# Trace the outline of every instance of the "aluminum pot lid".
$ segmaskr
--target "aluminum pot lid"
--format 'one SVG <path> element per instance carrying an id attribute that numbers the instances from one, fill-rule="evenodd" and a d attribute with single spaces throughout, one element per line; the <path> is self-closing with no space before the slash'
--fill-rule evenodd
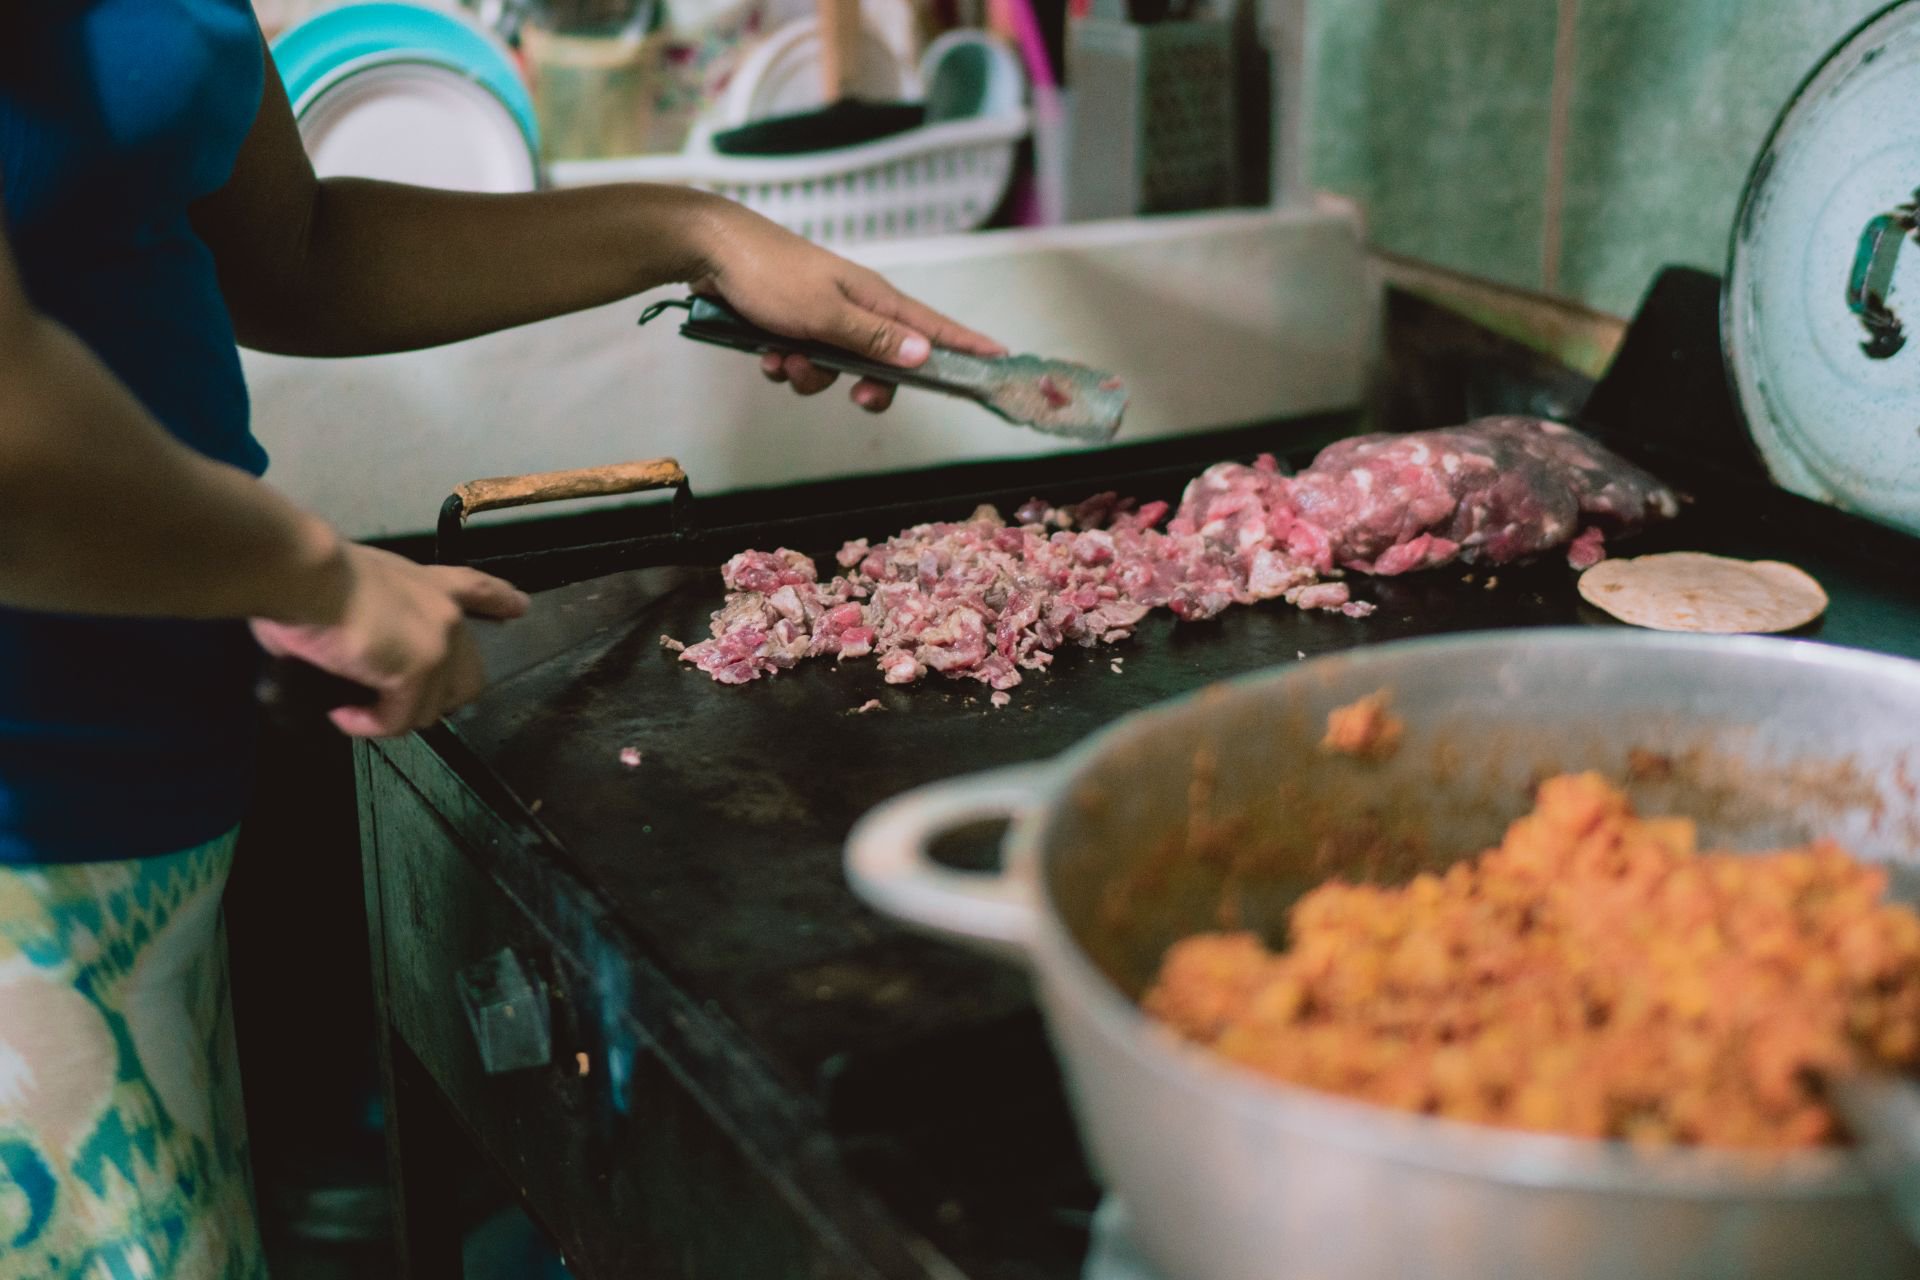
<path id="1" fill-rule="evenodd" d="M 1830 53 L 1801 86 L 1779 117 L 1749 176 L 1734 227 L 1721 322 L 1729 373 L 1750 433 L 1776 482 L 1787 489 L 1920 535 L 1920 233 L 1915 232 L 1920 181 L 1920 0 L 1901 0 L 1867 20 Z"/>

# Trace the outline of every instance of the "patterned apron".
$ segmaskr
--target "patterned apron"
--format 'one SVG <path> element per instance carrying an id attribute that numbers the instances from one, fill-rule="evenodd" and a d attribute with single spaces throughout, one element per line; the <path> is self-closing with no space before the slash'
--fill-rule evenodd
<path id="1" fill-rule="evenodd" d="M 218 908 L 236 845 L 233 834 L 172 856 L 121 862 L 0 868 L 0 1280 L 264 1280 L 265 1268 L 255 1219 L 229 1003 L 225 945 Z"/>

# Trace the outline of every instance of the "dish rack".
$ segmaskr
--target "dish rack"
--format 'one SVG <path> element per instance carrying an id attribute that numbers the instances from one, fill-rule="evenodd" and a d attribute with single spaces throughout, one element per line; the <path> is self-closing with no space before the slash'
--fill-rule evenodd
<path id="1" fill-rule="evenodd" d="M 683 153 L 553 163 L 547 176 L 551 185 L 565 187 L 617 181 L 645 181 L 697 187 L 728 197 L 821 244 L 847 245 L 975 230 L 998 208 L 1011 182 L 1018 145 L 1029 129 L 1029 114 L 1022 108 L 989 116 L 937 123 L 860 145 L 803 155 L 775 157 L 734 157 L 715 153 L 704 136 L 696 136 Z"/>

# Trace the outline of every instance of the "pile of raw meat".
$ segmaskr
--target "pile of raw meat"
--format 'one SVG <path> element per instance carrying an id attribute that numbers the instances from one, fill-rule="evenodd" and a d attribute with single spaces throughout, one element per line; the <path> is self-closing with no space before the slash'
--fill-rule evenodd
<path id="1" fill-rule="evenodd" d="M 889 683 L 910 683 L 931 671 L 986 683 L 1002 706 L 1024 671 L 1045 669 L 1063 643 L 1091 646 L 1123 640 L 1150 610 L 1165 607 L 1184 620 L 1205 619 L 1233 605 L 1279 598 L 1299 607 L 1365 616 L 1373 606 L 1352 599 L 1344 573 L 1392 575 L 1454 562 L 1506 564 L 1566 545 L 1570 562 L 1581 569 L 1605 557 L 1603 539 L 1677 513 L 1677 497 L 1658 480 L 1566 426 L 1531 418 L 1500 416 L 1441 431 L 1358 437 L 1329 446 L 1298 476 L 1283 475 L 1273 457 L 1212 466 L 1191 482 L 1170 521 L 1164 501 L 1137 506 L 1108 494 L 1067 510 L 1029 502 L 1010 523 L 987 506 L 963 522 L 918 525 L 875 547 L 864 539 L 846 544 L 836 558 L 845 572 L 822 582 L 811 559 L 789 550 L 743 552 L 722 569 L 729 598 L 712 620 L 712 638 L 691 645 L 662 641 L 721 683 L 745 683 L 810 658 L 874 658 Z"/>

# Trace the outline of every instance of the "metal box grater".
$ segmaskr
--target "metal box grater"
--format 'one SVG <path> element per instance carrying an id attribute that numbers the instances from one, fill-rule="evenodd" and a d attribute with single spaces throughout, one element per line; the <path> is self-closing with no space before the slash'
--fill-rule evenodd
<path id="1" fill-rule="evenodd" d="M 1075 21 L 1069 29 L 1067 79 L 1071 100 L 1067 202 L 1068 220 L 1079 221 L 1224 207 L 1235 202 L 1237 175 L 1237 139 L 1234 92 L 1236 65 L 1231 24 L 1217 21 L 1173 21 L 1143 24 L 1094 17 Z"/>

